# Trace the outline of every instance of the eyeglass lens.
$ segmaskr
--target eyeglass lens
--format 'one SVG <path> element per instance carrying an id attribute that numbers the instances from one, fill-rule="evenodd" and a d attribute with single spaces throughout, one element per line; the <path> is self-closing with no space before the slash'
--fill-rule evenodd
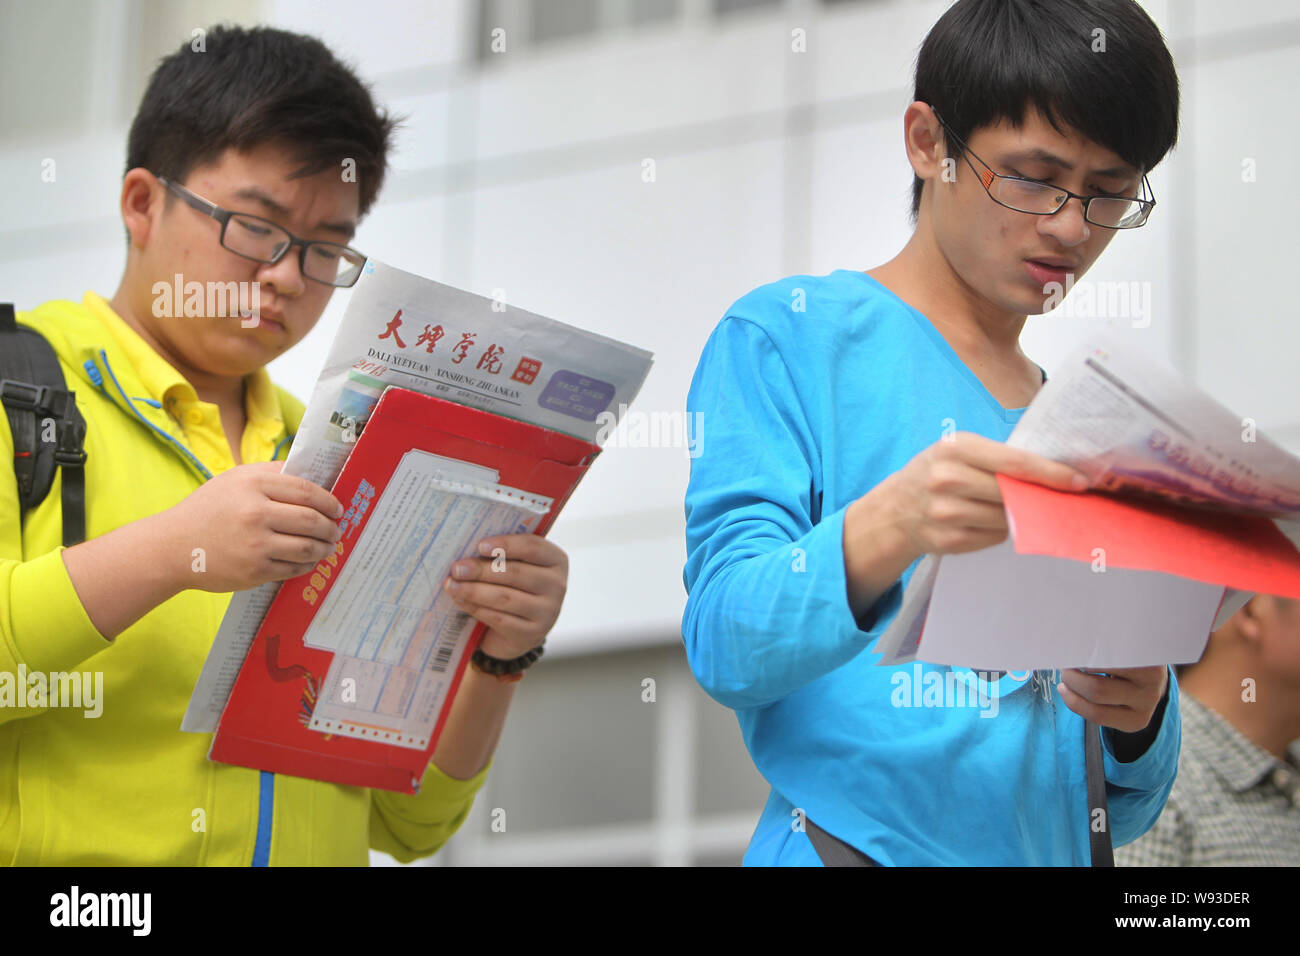
<path id="1" fill-rule="evenodd" d="M 1063 204 L 1062 199 L 1064 195 L 1061 191 L 1048 185 L 1013 179 L 999 179 L 997 183 L 996 193 L 999 201 L 1020 211 L 1044 214 L 1055 213 Z M 1097 196 L 1090 201 L 1087 213 L 1088 220 L 1103 226 L 1113 228 L 1125 228 L 1140 224 L 1145 220 L 1146 209 L 1142 203 L 1126 198 Z"/>
<path id="2" fill-rule="evenodd" d="M 232 251 L 256 260 L 267 262 L 275 260 L 292 239 L 283 229 L 268 221 L 240 214 L 232 214 L 228 222 L 222 244 Z M 359 273 L 365 262 L 365 257 L 344 246 L 319 241 L 308 243 L 303 261 L 304 274 L 319 281 L 338 286 L 349 286 Z"/>

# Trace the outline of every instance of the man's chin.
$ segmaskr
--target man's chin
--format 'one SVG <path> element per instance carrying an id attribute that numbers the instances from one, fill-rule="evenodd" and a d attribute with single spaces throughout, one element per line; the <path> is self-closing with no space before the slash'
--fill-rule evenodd
<path id="1" fill-rule="evenodd" d="M 291 343 L 285 338 L 274 336 L 279 341 L 256 341 L 264 337 L 255 328 L 237 332 L 221 341 L 208 343 L 200 350 L 201 354 L 194 356 L 195 366 L 212 375 L 226 377 L 243 377 L 263 367 L 286 350 Z"/>
<path id="2" fill-rule="evenodd" d="M 1046 314 L 1057 308 L 1060 304 L 1061 296 L 1053 294 L 1051 290 L 1045 291 L 1029 286 L 1029 292 L 1022 298 L 1020 306 L 1028 317 Z"/>

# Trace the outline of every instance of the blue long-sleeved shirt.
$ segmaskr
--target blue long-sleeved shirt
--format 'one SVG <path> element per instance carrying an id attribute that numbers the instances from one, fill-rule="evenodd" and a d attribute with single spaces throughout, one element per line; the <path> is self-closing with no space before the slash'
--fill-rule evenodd
<path id="1" fill-rule="evenodd" d="M 1067 708 L 1053 689 L 1041 695 L 1024 675 L 1007 674 L 990 687 L 967 669 L 918 664 L 881 668 L 871 647 L 895 615 L 915 562 L 859 621 L 849 608 L 842 542 L 845 508 L 949 431 L 961 430 L 1005 441 L 1024 409 L 1003 409 L 927 319 L 865 273 L 840 270 L 823 277 L 795 276 L 761 287 L 736 301 L 708 339 L 686 401 L 696 449 L 685 503 L 687 544 L 683 637 L 693 675 L 713 698 L 736 711 L 749 753 L 773 789 L 745 856 L 746 865 L 816 865 L 820 862 L 800 823 L 806 818 L 886 865 L 1087 865 L 1089 855 L 1082 717 Z M 1162 810 L 1176 773 L 1180 736 L 1177 686 L 1171 671 L 1168 701 L 1156 739 L 1139 759 L 1120 764 L 1102 733 L 1113 842 L 1127 844 L 1150 828 Z"/>

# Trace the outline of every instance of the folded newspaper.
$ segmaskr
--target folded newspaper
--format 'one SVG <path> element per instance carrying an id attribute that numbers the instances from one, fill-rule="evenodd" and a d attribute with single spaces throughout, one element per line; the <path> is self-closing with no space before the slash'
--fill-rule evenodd
<path id="1" fill-rule="evenodd" d="M 489 299 L 443 285 L 370 260 L 354 288 L 341 325 L 311 395 L 283 471 L 331 488 L 384 388 L 396 386 L 599 443 L 638 393 L 652 363 L 650 352 Z M 198 733 L 215 732 L 244 658 L 281 584 L 276 582 L 234 594 L 193 693 L 180 729 Z"/>
<path id="2" fill-rule="evenodd" d="M 1105 548 L 1091 568 L 1076 546 L 1041 547 L 1041 541 L 1069 538 L 1068 530 L 1034 528 L 1039 547 L 1026 548 L 1029 528 L 1018 528 L 1010 499 L 1011 536 L 1001 545 L 964 555 L 925 555 L 910 573 L 897 615 L 873 649 L 886 667 L 915 660 L 998 668 L 1081 666 L 1140 666 L 1196 660 L 1208 635 L 1241 607 L 1258 587 L 1225 586 L 1226 580 L 1271 582 L 1277 593 L 1296 591 L 1300 518 L 1300 460 L 1259 432 L 1253 420 L 1233 413 L 1167 366 L 1133 348 L 1103 326 L 1066 359 L 1021 417 L 1007 443 L 1077 468 L 1090 478 L 1090 491 L 1072 498 L 1032 489 L 1040 504 L 1034 515 L 1078 519 L 1077 502 L 1111 523 L 1089 531 L 1089 545 L 1118 539 L 1111 531 L 1126 523 L 1152 521 L 1148 535 L 1166 538 L 1115 549 L 1141 557 L 1126 568 L 1105 564 Z M 1180 542 L 1195 540 L 1206 554 L 1182 560 L 1168 560 Z M 1029 489 L 1001 478 L 1004 494 L 1014 490 L 1019 501 Z M 1115 501 L 1081 501 L 1098 493 Z M 1077 557 L 1075 561 L 1057 561 L 1052 555 Z"/>

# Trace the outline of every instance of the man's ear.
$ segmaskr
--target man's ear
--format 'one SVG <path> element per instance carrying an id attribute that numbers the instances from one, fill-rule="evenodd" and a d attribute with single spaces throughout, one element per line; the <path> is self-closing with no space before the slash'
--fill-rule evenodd
<path id="1" fill-rule="evenodd" d="M 1238 635 L 1247 643 L 1257 648 L 1265 625 L 1265 618 L 1273 609 L 1271 596 L 1256 593 L 1235 615 Z"/>
<path id="2" fill-rule="evenodd" d="M 132 246 L 143 249 L 156 226 L 164 205 L 164 188 L 150 172 L 142 168 L 135 168 L 127 172 L 123 180 L 120 205 L 123 222 L 130 235 Z"/>
<path id="3" fill-rule="evenodd" d="M 937 180 L 944 169 L 946 152 L 943 142 L 943 131 L 932 108 L 921 100 L 909 105 L 904 116 L 905 150 L 914 171 L 919 178 L 929 181 Z"/>

